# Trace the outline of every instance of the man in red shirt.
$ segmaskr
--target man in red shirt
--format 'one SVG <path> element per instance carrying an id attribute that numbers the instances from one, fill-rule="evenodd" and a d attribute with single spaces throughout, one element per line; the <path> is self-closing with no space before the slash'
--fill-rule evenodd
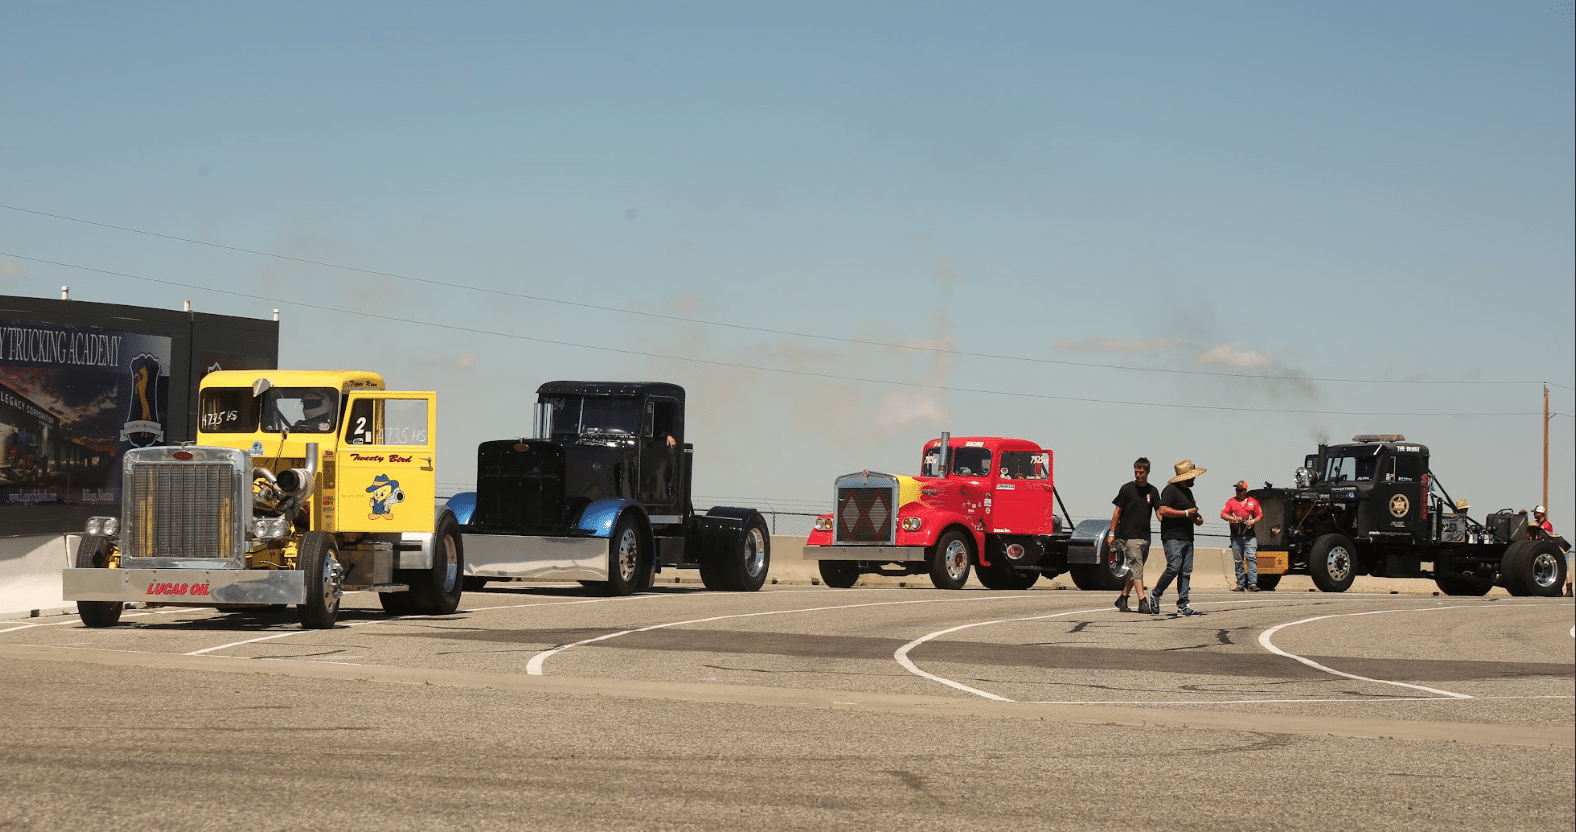
<path id="1" fill-rule="evenodd" d="M 1544 506 L 1540 505 L 1533 508 L 1534 524 L 1545 532 L 1551 534 L 1553 531 L 1551 522 L 1546 519 L 1546 510 Z"/>
<path id="2" fill-rule="evenodd" d="M 1257 500 L 1248 495 L 1249 485 L 1245 480 L 1235 483 L 1235 496 L 1227 500 L 1220 516 L 1230 523 L 1230 547 L 1233 555 L 1236 575 L 1236 585 L 1232 591 L 1259 592 L 1256 557 L 1257 546 L 1254 526 L 1263 516 L 1263 511 Z"/>

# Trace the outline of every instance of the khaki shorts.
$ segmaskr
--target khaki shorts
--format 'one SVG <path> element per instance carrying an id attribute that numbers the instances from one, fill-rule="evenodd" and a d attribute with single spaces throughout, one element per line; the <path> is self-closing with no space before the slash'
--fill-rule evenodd
<path id="1" fill-rule="evenodd" d="M 1151 541 L 1143 539 L 1116 539 L 1113 544 L 1114 551 L 1120 554 L 1125 558 L 1130 576 L 1135 576 L 1142 579 Z"/>

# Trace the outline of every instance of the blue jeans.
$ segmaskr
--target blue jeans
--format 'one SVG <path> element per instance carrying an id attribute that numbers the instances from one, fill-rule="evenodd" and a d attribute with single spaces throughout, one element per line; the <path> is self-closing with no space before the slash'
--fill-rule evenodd
<path id="1" fill-rule="evenodd" d="M 1245 535 L 1231 535 L 1230 540 L 1230 546 L 1234 561 L 1237 586 L 1244 588 L 1257 585 L 1257 574 L 1256 555 L 1257 549 L 1256 536 L 1252 533 Z"/>
<path id="2" fill-rule="evenodd" d="M 1177 585 L 1179 606 L 1187 606 L 1190 598 L 1190 584 L 1194 558 L 1194 544 L 1192 540 L 1163 539 L 1163 544 L 1167 565 L 1153 589 L 1153 597 L 1157 601 L 1174 579 Z"/>

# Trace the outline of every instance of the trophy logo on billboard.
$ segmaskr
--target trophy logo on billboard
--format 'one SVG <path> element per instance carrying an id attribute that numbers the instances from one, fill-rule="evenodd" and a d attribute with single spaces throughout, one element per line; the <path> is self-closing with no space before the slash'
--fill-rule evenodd
<path id="1" fill-rule="evenodd" d="M 121 441 L 126 441 L 135 447 L 145 447 L 164 441 L 164 432 L 158 409 L 157 387 L 160 367 L 158 357 L 148 354 L 140 354 L 131 360 L 132 390 L 127 418 L 120 435 Z"/>

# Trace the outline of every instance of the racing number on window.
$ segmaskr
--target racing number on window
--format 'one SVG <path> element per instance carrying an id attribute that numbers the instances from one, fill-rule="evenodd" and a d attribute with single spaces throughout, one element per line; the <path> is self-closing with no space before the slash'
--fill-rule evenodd
<path id="1" fill-rule="evenodd" d="M 363 400 L 356 403 L 351 415 L 347 440 L 350 444 L 367 445 L 426 445 L 428 441 L 428 409 L 426 400 Z"/>

